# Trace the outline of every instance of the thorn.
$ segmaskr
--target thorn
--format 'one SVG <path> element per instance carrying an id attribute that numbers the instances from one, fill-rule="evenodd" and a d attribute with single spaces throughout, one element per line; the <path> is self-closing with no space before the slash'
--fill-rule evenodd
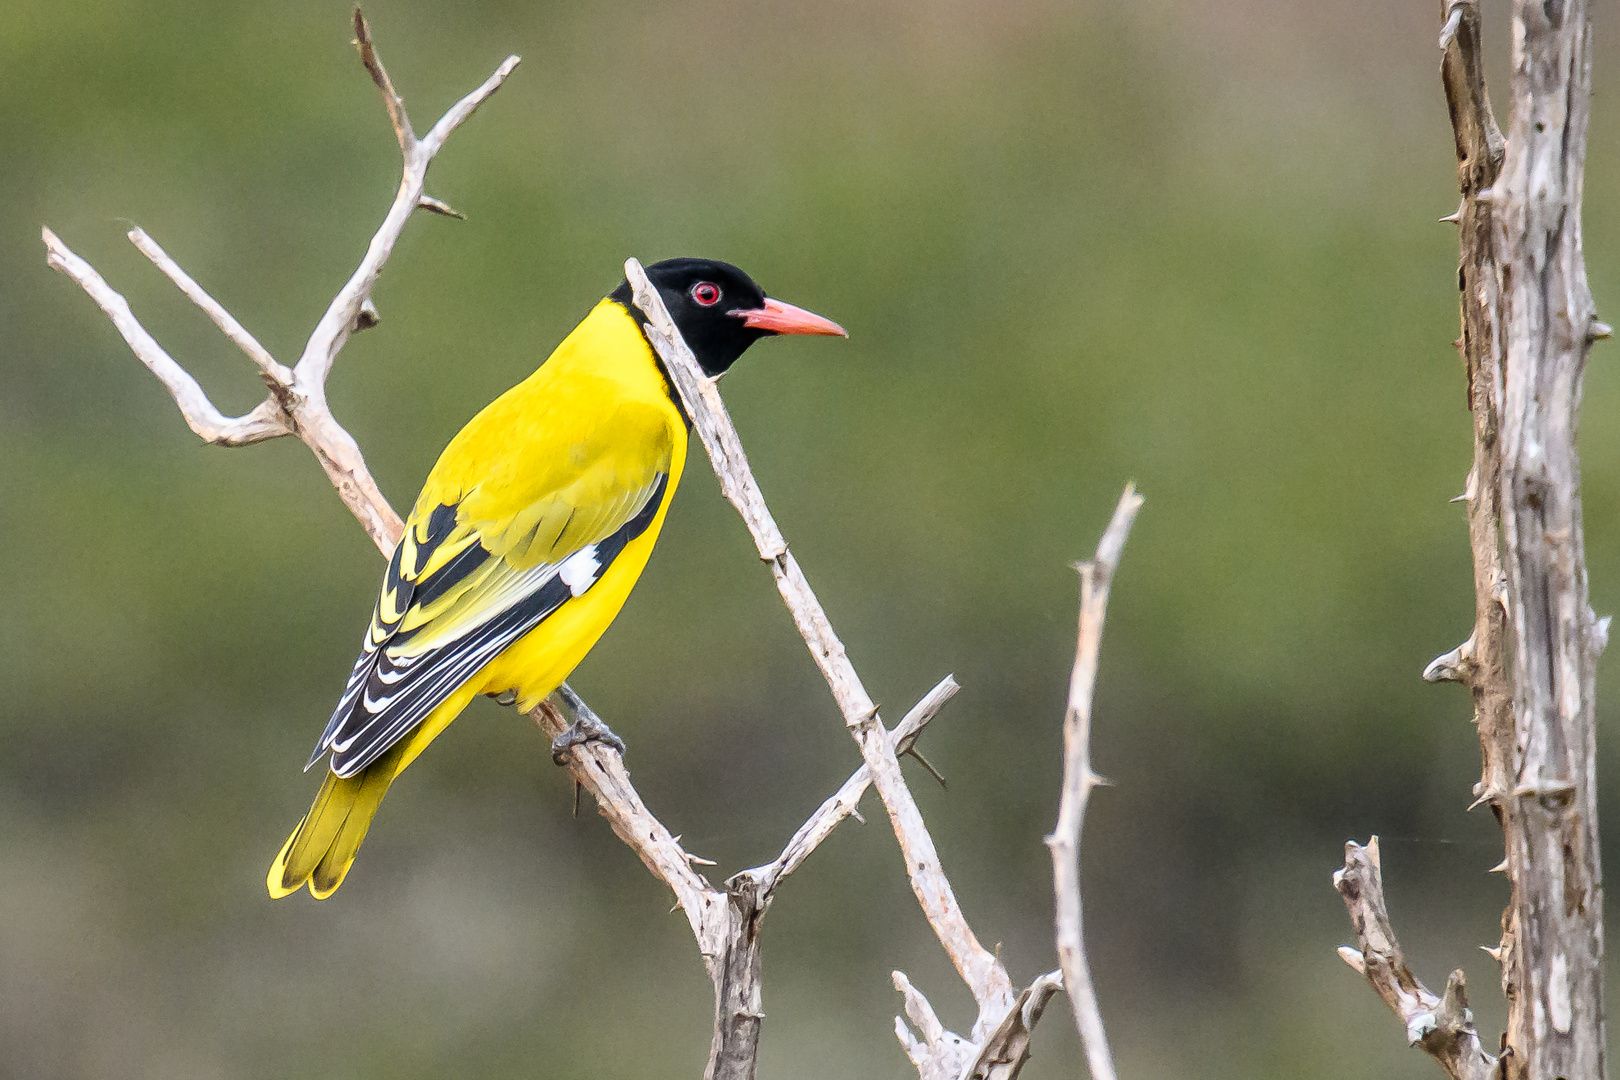
<path id="1" fill-rule="evenodd" d="M 1485 188 L 1475 193 L 1474 197 L 1476 202 L 1487 204 L 1492 204 L 1495 200 L 1495 194 L 1493 188 Z"/>
<path id="2" fill-rule="evenodd" d="M 678 846 L 684 834 L 677 834 L 671 838 L 671 843 Z"/>
<path id="3" fill-rule="evenodd" d="M 354 320 L 354 331 L 357 332 L 369 329 L 379 324 L 380 316 L 378 309 L 371 298 L 367 297 L 362 302 Z"/>
<path id="4" fill-rule="evenodd" d="M 1503 962 L 1503 957 L 1505 950 L 1501 947 L 1495 947 L 1482 945 L 1479 948 L 1488 954 L 1499 964 Z"/>
<path id="5" fill-rule="evenodd" d="M 1480 786 L 1476 786 L 1475 793 L 1477 797 L 1470 803 L 1464 812 L 1470 812 L 1480 806 L 1489 802 L 1494 802 L 1495 797 L 1495 793 L 1487 790 L 1483 790 Z"/>
<path id="6" fill-rule="evenodd" d="M 1448 500 L 1448 502 L 1454 504 L 1467 502 L 1469 497 L 1467 493 L 1465 492 Z"/>
<path id="7" fill-rule="evenodd" d="M 1438 1029 L 1438 1021 L 1436 1015 L 1428 1010 L 1416 1014 L 1407 1022 L 1406 1032 L 1409 1044 L 1415 1046 L 1421 1044 L 1426 1037 Z"/>
<path id="8" fill-rule="evenodd" d="M 867 823 L 864 817 L 857 808 L 851 808 L 850 814 L 859 824 L 864 825 Z"/>
<path id="9" fill-rule="evenodd" d="M 1472 633 L 1469 638 L 1453 650 L 1436 658 L 1423 671 L 1422 678 L 1429 683 L 1448 682 L 1468 682 L 1473 672 L 1474 660 L 1474 644 Z"/>
<path id="10" fill-rule="evenodd" d="M 1365 975 L 1365 958 L 1361 952 L 1349 946 L 1340 946 L 1337 951 L 1341 959 L 1360 974 Z"/>
<path id="11" fill-rule="evenodd" d="M 1489 873 L 1504 873 L 1508 871 L 1509 867 L 1509 861 L 1505 856 L 1502 861 L 1490 868 Z"/>
<path id="12" fill-rule="evenodd" d="M 1539 799 L 1565 799 L 1575 794 L 1576 786 L 1572 781 L 1564 779 L 1554 779 L 1536 783 L 1528 783 L 1517 786 L 1512 792 L 1515 797 L 1533 797 Z"/>
<path id="13" fill-rule="evenodd" d="M 1458 209 L 1449 215 L 1438 219 L 1440 223 L 1446 223 L 1459 224 L 1466 202 L 1459 202 Z"/>
<path id="14" fill-rule="evenodd" d="M 451 217 L 460 220 L 466 220 L 466 216 L 443 201 L 423 193 L 418 198 L 416 207 L 443 216 Z"/>
<path id="15" fill-rule="evenodd" d="M 946 778 L 912 745 L 905 750 L 904 754 L 913 758 L 937 781 L 943 789 L 947 788 Z"/>
<path id="16" fill-rule="evenodd" d="M 669 910 L 667 914 L 672 914 L 681 909 L 681 905 L 678 900 Z"/>
<path id="17" fill-rule="evenodd" d="M 1613 327 L 1603 322 L 1593 319 L 1589 324 L 1587 336 L 1588 341 L 1606 340 L 1613 336 Z"/>
<path id="18" fill-rule="evenodd" d="M 689 864 L 708 866 L 714 866 L 718 864 L 715 861 L 700 857 L 690 853 L 683 853 Z"/>
<path id="19" fill-rule="evenodd" d="M 1445 23 L 1439 37 L 1439 48 L 1443 51 L 1447 50 L 1454 40 L 1463 15 L 1463 5 L 1459 3 L 1451 6 Z"/>

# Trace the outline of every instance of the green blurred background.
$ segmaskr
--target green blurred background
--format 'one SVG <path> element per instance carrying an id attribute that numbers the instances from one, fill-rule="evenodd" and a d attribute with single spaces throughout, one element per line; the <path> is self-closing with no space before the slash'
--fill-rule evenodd
<path id="1" fill-rule="evenodd" d="M 1063 695 L 1073 647 L 1077 557 L 1088 554 L 1127 478 L 1148 496 L 1115 587 L 1098 693 L 1096 764 L 1118 784 L 1095 798 L 1085 842 L 1087 925 L 1104 1009 L 1124 1077 L 1429 1077 L 1433 1069 L 1332 949 L 1350 934 L 1329 878 L 1347 837 L 1381 833 L 1393 914 L 1423 978 L 1466 966 L 1488 1041 L 1504 1016 L 1488 957 L 1504 895 L 1491 819 L 1463 813 L 1478 766 L 1466 694 L 1420 682 L 1422 665 L 1466 636 L 1472 609 L 1460 491 L 1470 452 L 1455 320 L 1454 156 L 1438 79 L 1437 3 L 1293 4 L 1277 0 L 891 0 L 620 5 L 376 2 L 367 14 L 420 128 L 514 51 L 525 63 L 434 165 L 429 188 L 471 218 L 413 220 L 375 293 L 384 321 L 343 351 L 329 393 L 396 506 L 406 506 L 445 440 L 480 406 L 527 373 L 619 276 L 622 259 L 698 254 L 739 262 L 773 293 L 842 321 L 851 340 L 764 343 L 724 385 L 773 508 L 871 689 L 893 718 L 948 670 L 966 686 L 927 738 L 951 788 L 914 784 L 968 916 L 1021 980 L 1054 966 L 1046 831 L 1055 817 Z M 337 1 L 231 4 L 8 0 L 0 25 L 0 525 L 9 542 L 0 587 L 0 1078 L 695 1076 L 709 1045 L 710 987 L 670 898 L 593 814 L 570 818 L 570 789 L 531 724 L 480 701 L 393 792 L 348 883 L 331 902 L 266 899 L 263 871 L 314 788 L 300 768 L 346 674 L 383 565 L 300 444 L 206 449 L 78 287 L 46 269 L 37 230 L 46 223 L 99 268 L 224 409 L 241 412 L 261 396 L 248 364 L 122 237 L 138 221 L 286 362 L 359 257 L 397 184 L 398 154 Z M 724 873 L 766 860 L 859 760 L 740 523 L 697 458 L 640 589 L 572 681 L 630 743 L 629 764 L 650 806 Z M 957 1028 L 969 1005 L 908 891 L 882 816 L 843 828 L 783 890 L 767 924 L 763 1078 L 914 1076 L 892 1035 L 891 969 L 907 970 Z M 1620 609 L 1620 376 L 1603 344 L 1588 374 L 1583 450 L 1594 607 Z M 1599 313 L 1620 312 L 1620 108 L 1612 94 L 1620 37 L 1600 11 L 1585 234 Z M 1065 1004 L 1055 1001 L 1027 1077 L 1074 1077 L 1083 1068 Z M 1485 4 L 1498 104 L 1505 104 L 1506 4 Z M 1616 788 L 1615 685 L 1604 673 L 1602 781 Z M 1620 822 L 1603 822 L 1614 866 Z"/>

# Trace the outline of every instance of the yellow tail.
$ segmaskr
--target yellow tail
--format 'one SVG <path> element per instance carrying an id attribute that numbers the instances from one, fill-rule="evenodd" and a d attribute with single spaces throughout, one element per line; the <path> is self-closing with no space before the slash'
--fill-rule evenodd
<path id="1" fill-rule="evenodd" d="M 470 680 L 458 688 L 415 729 L 365 769 L 350 778 L 339 778 L 329 771 L 308 813 L 289 837 L 268 872 L 267 887 L 272 899 L 290 895 L 306 885 L 315 899 L 326 899 L 341 885 L 390 784 L 465 707 L 480 686 Z"/>
<path id="2" fill-rule="evenodd" d="M 307 885 L 312 896 L 320 900 L 329 897 L 343 881 L 390 784 L 401 769 L 402 746 L 398 746 L 353 777 L 341 779 L 329 771 L 309 811 L 281 849 L 266 878 L 270 897 L 281 898 Z"/>

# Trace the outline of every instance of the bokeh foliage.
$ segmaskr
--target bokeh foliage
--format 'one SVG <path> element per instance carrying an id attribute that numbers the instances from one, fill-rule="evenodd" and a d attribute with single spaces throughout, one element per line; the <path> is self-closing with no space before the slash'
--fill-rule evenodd
<path id="1" fill-rule="evenodd" d="M 724 384 L 763 486 L 866 679 L 893 716 L 948 669 L 967 687 L 928 738 L 951 789 L 918 791 L 970 917 L 1023 978 L 1052 965 L 1046 832 L 1055 814 L 1062 695 L 1073 646 L 1074 574 L 1128 477 L 1148 496 L 1114 593 L 1100 685 L 1096 762 L 1118 785 L 1095 799 L 1086 837 L 1087 924 L 1123 1076 L 1428 1076 L 1431 1069 L 1332 951 L 1348 932 L 1328 879 L 1344 838 L 1382 832 L 1395 917 L 1427 979 L 1466 965 L 1483 1026 L 1500 1022 L 1487 943 L 1503 898 L 1491 821 L 1462 813 L 1477 766 L 1465 695 L 1419 682 L 1422 664 L 1465 636 L 1472 608 L 1459 492 L 1469 453 L 1455 317 L 1452 155 L 1428 5 L 1387 0 L 1351 7 L 1236 0 L 1085 2 L 522 4 L 373 4 L 377 41 L 420 126 L 514 51 L 525 63 L 434 165 L 429 188 L 471 217 L 413 221 L 376 291 L 384 322 L 344 351 L 330 393 L 396 505 L 405 505 L 446 439 L 480 406 L 526 373 L 617 278 L 623 258 L 702 254 L 739 262 L 774 293 L 840 320 L 851 341 L 766 342 Z M 11 541 L 0 574 L 0 1077 L 693 1076 L 708 1045 L 709 987 L 665 895 L 595 818 L 569 819 L 569 789 L 528 724 L 479 702 L 392 794 L 349 882 L 332 902 L 267 901 L 261 875 L 313 787 L 297 770 L 347 670 L 382 564 L 300 445 L 202 449 L 90 302 L 44 266 L 37 228 L 47 222 L 97 266 L 226 409 L 258 399 L 250 368 L 121 237 L 137 220 L 286 361 L 361 253 L 397 181 L 397 150 L 348 40 L 344 4 L 8 3 L 0 33 L 0 526 Z M 859 760 L 740 526 L 696 458 L 655 558 L 625 613 L 573 681 L 627 739 L 638 785 L 665 822 L 726 869 L 762 862 Z M 768 925 L 764 1076 L 904 1076 L 887 973 L 902 966 L 963 1024 L 966 1004 L 910 898 L 885 827 L 845 829 L 786 888 Z M 1620 608 L 1620 388 L 1605 344 L 1589 370 L 1583 450 L 1594 605 Z M 1620 112 L 1603 92 L 1620 57 L 1601 22 L 1585 228 L 1599 313 L 1620 308 Z M 1056 1005 L 1027 1076 L 1074 1076 L 1077 1046 Z M 1500 3 L 1486 5 L 1501 83 L 1506 32 Z M 1617 701 L 1605 676 L 1599 718 L 1607 736 Z"/>

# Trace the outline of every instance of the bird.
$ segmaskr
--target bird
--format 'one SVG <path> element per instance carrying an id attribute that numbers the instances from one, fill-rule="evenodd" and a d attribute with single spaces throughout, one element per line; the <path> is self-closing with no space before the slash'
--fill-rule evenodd
<path id="1" fill-rule="evenodd" d="M 271 864 L 266 884 L 273 899 L 307 889 L 316 899 L 327 899 L 342 883 L 391 782 L 480 694 L 498 696 L 528 711 L 559 687 L 613 621 L 648 561 L 682 474 L 692 422 L 644 330 L 647 323 L 626 280 L 599 302 L 531 375 L 489 404 L 452 438 L 430 471 L 391 556 L 361 651 L 305 769 L 327 758 L 325 777 L 313 803 Z M 656 263 L 645 270 L 706 376 L 719 377 L 755 342 L 770 335 L 848 335 L 837 323 L 770 297 L 743 271 L 726 262 L 681 257 Z M 623 747 L 601 722 L 576 724 L 558 742 L 604 739 Z"/>

